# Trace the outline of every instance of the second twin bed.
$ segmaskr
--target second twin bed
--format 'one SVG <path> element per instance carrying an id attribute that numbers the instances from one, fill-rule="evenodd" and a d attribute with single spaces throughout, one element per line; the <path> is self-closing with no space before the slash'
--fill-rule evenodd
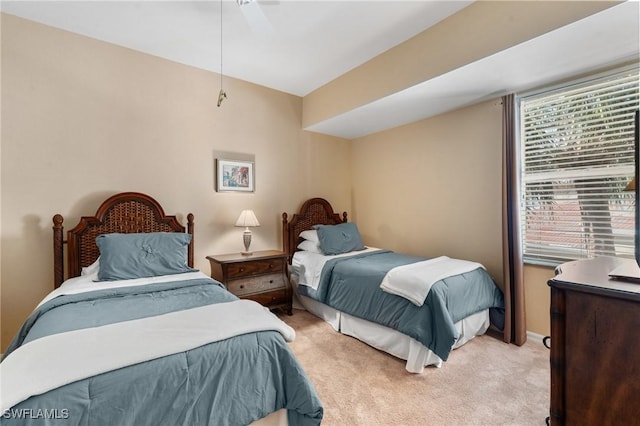
<path id="1" fill-rule="evenodd" d="M 289 254 L 291 280 L 301 304 L 310 312 L 330 323 L 335 330 L 354 337 L 370 345 L 407 361 L 405 370 L 420 374 L 427 365 L 441 366 L 451 351 L 478 335 L 485 334 L 490 324 L 489 309 L 503 307 L 503 294 L 480 263 L 444 257 L 427 259 L 364 246 L 356 226 L 334 212 L 329 202 L 321 198 L 314 198 L 306 201 L 298 212 L 289 219 L 286 213 L 282 214 L 284 250 Z"/>

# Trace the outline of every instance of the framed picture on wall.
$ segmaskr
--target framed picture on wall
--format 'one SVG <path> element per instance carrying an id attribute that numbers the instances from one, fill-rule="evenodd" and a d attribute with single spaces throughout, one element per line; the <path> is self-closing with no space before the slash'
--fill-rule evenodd
<path id="1" fill-rule="evenodd" d="M 254 192 L 255 185 L 254 178 L 254 163 L 246 161 L 232 160 L 216 159 L 216 191 L 220 192 L 229 191 Z"/>

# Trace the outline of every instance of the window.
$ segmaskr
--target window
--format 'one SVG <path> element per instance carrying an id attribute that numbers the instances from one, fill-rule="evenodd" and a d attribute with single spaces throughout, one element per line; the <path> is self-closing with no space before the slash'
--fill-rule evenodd
<path id="1" fill-rule="evenodd" d="M 524 260 L 529 263 L 556 264 L 571 260 L 607 255 L 634 258 L 634 192 L 623 191 L 634 175 L 634 114 L 639 106 L 639 68 L 634 67 L 548 91 L 520 98 L 520 153 L 521 157 L 520 218 Z"/>

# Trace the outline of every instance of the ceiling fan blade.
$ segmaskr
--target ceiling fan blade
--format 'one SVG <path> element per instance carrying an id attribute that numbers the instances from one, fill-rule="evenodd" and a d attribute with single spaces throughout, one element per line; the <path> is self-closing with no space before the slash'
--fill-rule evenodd
<path id="1" fill-rule="evenodd" d="M 268 33 L 273 31 L 273 27 L 271 25 L 269 21 L 263 12 L 260 5 L 257 1 L 252 1 L 254 2 L 246 3 L 240 6 L 240 9 L 245 17 L 249 25 L 253 31 L 263 33 Z"/>

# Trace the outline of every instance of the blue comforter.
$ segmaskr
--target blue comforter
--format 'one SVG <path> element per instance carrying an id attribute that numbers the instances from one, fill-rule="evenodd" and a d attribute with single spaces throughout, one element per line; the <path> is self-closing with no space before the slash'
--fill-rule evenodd
<path id="1" fill-rule="evenodd" d="M 430 349 L 445 362 L 458 335 L 454 324 L 465 317 L 489 308 L 503 306 L 503 295 L 487 272 L 482 268 L 438 281 L 432 287 L 423 306 L 419 307 L 402 297 L 390 294 L 381 290 L 380 285 L 387 272 L 395 267 L 424 260 L 425 258 L 409 256 L 386 250 L 381 250 L 331 259 L 324 265 L 317 290 L 299 285 L 299 292 L 336 309 L 354 316 L 392 328 L 415 339 Z"/>
<path id="2" fill-rule="evenodd" d="M 282 408 L 288 409 L 289 425 L 316 425 L 321 423 L 323 409 L 315 390 L 281 335 L 273 330 L 241 335 L 236 337 L 78 381 L 30 398 L 18 404 L 0 418 L 1 425 L 245 425 Z M 178 310 L 237 300 L 218 283 L 209 279 L 202 279 L 95 291 L 74 295 L 60 296 L 40 306 L 27 320 L 8 348 L 5 357 L 21 345 L 51 334 L 162 314 Z"/>

